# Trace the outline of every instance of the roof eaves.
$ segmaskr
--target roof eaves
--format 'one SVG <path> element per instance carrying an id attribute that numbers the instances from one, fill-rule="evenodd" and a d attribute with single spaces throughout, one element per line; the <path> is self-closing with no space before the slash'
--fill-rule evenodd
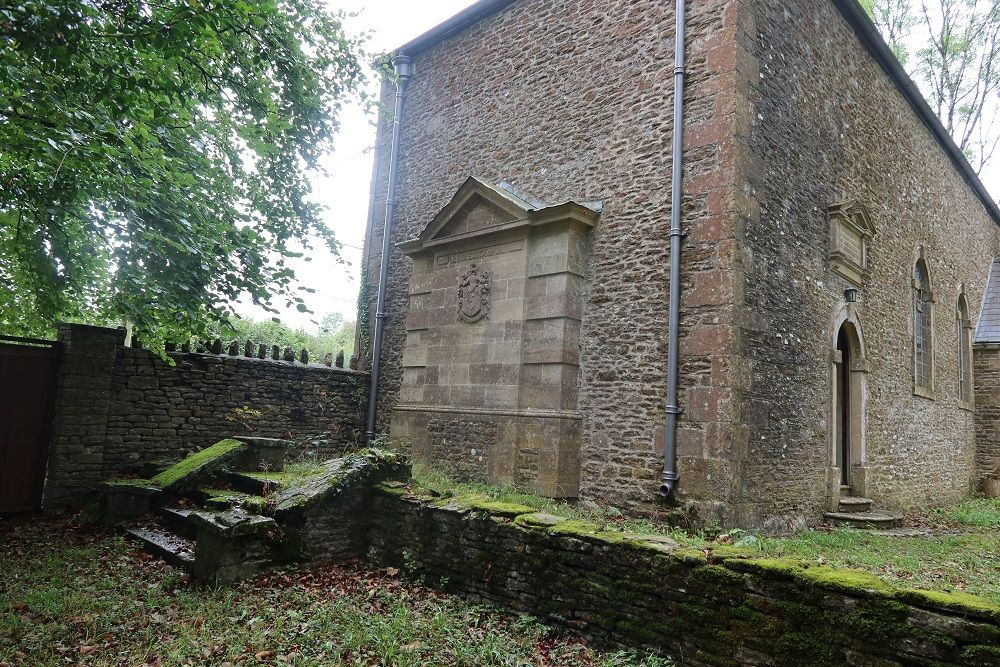
<path id="1" fill-rule="evenodd" d="M 479 0 L 479 1 L 416 38 L 396 49 L 393 53 L 410 56 L 414 56 L 428 49 L 461 32 L 485 18 L 506 8 L 518 0 Z"/>

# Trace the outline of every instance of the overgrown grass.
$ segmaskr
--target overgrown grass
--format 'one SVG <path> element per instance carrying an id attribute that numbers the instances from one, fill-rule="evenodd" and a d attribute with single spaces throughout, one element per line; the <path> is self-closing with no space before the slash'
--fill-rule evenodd
<path id="1" fill-rule="evenodd" d="M 447 475 L 423 465 L 415 465 L 413 476 L 415 485 L 443 495 L 477 494 L 495 501 L 529 506 L 555 515 L 597 523 L 607 530 L 668 535 L 685 547 L 709 549 L 725 544 L 745 548 L 749 554 L 764 557 L 788 557 L 821 564 L 868 571 L 898 586 L 936 590 L 963 591 L 979 595 L 1000 603 L 1000 512 L 1000 500 L 972 499 L 959 504 L 914 515 L 913 519 L 929 530 L 928 534 L 910 537 L 892 536 L 848 528 L 806 531 L 782 538 L 761 537 L 737 530 L 720 534 L 716 531 L 684 531 L 650 519 L 625 518 L 616 510 L 591 510 L 502 487 L 453 481 Z"/>
<path id="2" fill-rule="evenodd" d="M 4 521 L 0 525 L 0 664 L 41 667 L 71 664 L 98 667 L 117 665 L 372 665 L 405 667 L 449 665 L 485 666 L 558 665 L 569 667 L 658 667 L 668 663 L 623 652 L 599 653 L 578 638 L 559 634 L 527 617 L 515 618 L 400 580 L 396 571 L 364 569 L 356 565 L 274 573 L 235 588 L 213 589 L 194 586 L 178 571 L 144 555 L 115 535 L 81 533 L 64 524 Z"/>
<path id="3" fill-rule="evenodd" d="M 808 531 L 783 539 L 764 539 L 759 541 L 757 548 L 764 557 L 784 556 L 835 566 L 865 570 L 901 587 L 937 590 L 957 590 L 979 595 L 1000 604 L 1000 535 L 996 532 L 974 532 L 956 535 L 932 534 L 912 537 L 884 536 L 871 532 L 847 529 L 842 529 L 830 532 Z"/>
<path id="4" fill-rule="evenodd" d="M 615 508 L 589 508 L 520 491 L 511 487 L 456 481 L 440 471 L 423 464 L 413 464 L 413 481 L 416 486 L 443 496 L 481 496 L 493 501 L 508 504 L 525 506 L 558 516 L 592 522 L 599 525 L 603 530 L 641 534 L 657 534 L 668 535 L 691 546 L 702 546 L 708 544 L 701 536 L 689 533 L 653 518 L 627 516 Z"/>
<path id="5" fill-rule="evenodd" d="M 969 500 L 959 504 L 935 510 L 931 513 L 931 517 L 948 522 L 953 522 L 960 525 L 984 528 L 993 528 L 1000 527 L 1000 499 L 990 499 L 978 498 Z"/>

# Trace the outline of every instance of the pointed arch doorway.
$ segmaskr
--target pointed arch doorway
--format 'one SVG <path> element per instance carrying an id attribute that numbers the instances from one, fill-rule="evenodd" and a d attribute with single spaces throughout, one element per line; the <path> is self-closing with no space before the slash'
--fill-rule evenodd
<path id="1" fill-rule="evenodd" d="M 832 446 L 831 466 L 836 469 L 836 482 L 842 495 L 859 495 L 865 492 L 864 476 L 866 453 L 864 445 L 864 414 L 865 384 L 868 369 L 860 327 L 851 319 L 844 319 L 837 329 L 833 359 L 831 434 Z"/>

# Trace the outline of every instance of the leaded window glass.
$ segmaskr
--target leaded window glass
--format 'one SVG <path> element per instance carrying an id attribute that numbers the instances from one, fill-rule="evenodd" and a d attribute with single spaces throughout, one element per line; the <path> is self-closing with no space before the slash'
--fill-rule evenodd
<path id="1" fill-rule="evenodd" d="M 960 294 L 958 303 L 957 314 L 958 350 L 959 354 L 959 387 L 960 399 L 967 403 L 972 403 L 974 399 L 974 393 L 972 375 L 971 324 L 967 299 L 964 294 Z"/>
<path id="2" fill-rule="evenodd" d="M 931 314 L 932 302 L 929 279 L 926 265 L 922 260 L 917 263 L 914 274 L 914 373 L 916 386 L 929 390 L 932 389 L 933 377 L 932 327 Z"/>

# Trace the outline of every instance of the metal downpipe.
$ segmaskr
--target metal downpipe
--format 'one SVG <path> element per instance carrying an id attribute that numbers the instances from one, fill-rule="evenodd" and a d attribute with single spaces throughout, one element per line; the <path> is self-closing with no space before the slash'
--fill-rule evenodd
<path id="1" fill-rule="evenodd" d="M 385 303 L 392 238 L 401 127 L 407 83 L 412 74 L 412 59 L 404 54 L 393 57 L 392 62 L 397 80 L 389 165 L 386 206 L 381 253 L 379 283 L 376 310 L 375 332 L 373 344 L 367 419 L 366 442 L 371 444 L 376 436 L 376 419 L 381 351 L 385 320 L 387 316 Z"/>
<path id="2" fill-rule="evenodd" d="M 679 348 L 682 238 L 685 234 L 682 225 L 683 129 L 684 111 L 683 101 L 685 78 L 686 9 L 684 0 L 675 0 L 675 47 L 672 176 L 670 250 L 669 312 L 668 323 L 668 355 L 665 432 L 664 437 L 664 464 L 659 494 L 664 497 L 672 496 L 680 479 L 677 467 L 677 423 L 681 410 L 678 403 Z"/>

